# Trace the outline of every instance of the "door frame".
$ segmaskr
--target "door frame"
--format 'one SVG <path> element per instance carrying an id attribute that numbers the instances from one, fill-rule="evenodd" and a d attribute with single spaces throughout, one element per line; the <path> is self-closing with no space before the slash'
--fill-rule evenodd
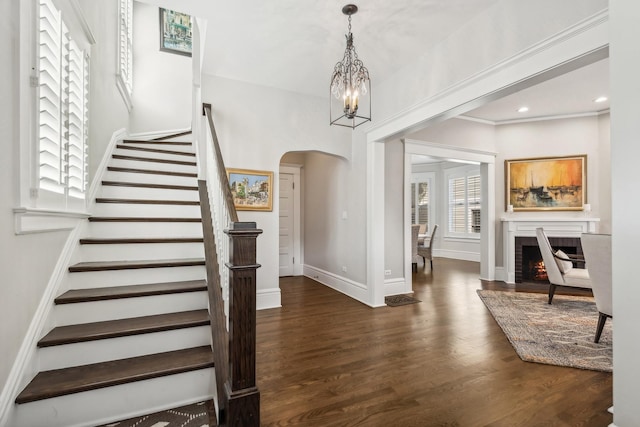
<path id="1" fill-rule="evenodd" d="M 301 230 L 303 220 L 301 214 L 301 173 L 302 165 L 294 164 L 280 163 L 279 173 L 284 173 L 293 175 L 293 182 L 294 186 L 293 193 L 293 212 L 294 216 L 293 223 L 293 255 L 294 259 L 293 268 L 293 276 L 299 276 L 303 275 L 304 255 L 302 249 L 303 238 Z"/>

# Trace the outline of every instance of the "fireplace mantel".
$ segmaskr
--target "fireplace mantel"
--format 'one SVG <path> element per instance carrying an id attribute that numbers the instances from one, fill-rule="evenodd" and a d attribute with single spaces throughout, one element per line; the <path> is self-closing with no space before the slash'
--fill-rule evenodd
<path id="1" fill-rule="evenodd" d="M 596 232 L 596 226 L 600 218 L 582 217 L 573 217 L 559 218 L 547 217 L 511 215 L 511 216 L 501 218 L 503 235 L 503 265 L 505 269 L 505 281 L 508 283 L 515 283 L 515 237 L 536 237 L 535 229 L 542 226 L 549 237 L 580 237 L 582 233 Z"/>

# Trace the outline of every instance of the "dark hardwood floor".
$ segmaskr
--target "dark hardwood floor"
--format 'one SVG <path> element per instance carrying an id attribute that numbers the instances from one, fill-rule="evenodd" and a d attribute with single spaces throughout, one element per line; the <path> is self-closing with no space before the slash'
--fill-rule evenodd
<path id="1" fill-rule="evenodd" d="M 480 283 L 478 263 L 440 259 L 434 259 L 434 273 L 420 264 L 414 276 L 414 292 L 421 303 L 397 307 L 370 308 L 306 277 L 281 278 L 282 308 L 259 311 L 257 317 L 257 364 L 258 384 L 261 394 L 261 417 L 263 426 L 493 426 L 607 426 L 613 419 L 606 409 L 612 405 L 612 374 L 531 363 L 521 361 L 475 291 L 481 287 L 516 291 L 500 283 Z"/>

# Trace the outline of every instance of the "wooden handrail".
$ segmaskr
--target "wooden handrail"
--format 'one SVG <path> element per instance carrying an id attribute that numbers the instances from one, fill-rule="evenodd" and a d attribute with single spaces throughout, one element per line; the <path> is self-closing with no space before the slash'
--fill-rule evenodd
<path id="1" fill-rule="evenodd" d="M 211 104 L 203 104 L 203 111 L 207 118 L 213 142 L 213 146 L 215 151 L 215 159 L 217 163 L 218 179 L 219 177 L 220 182 L 225 190 L 225 196 L 227 200 L 227 207 L 230 220 L 235 222 L 238 221 L 237 211 L 233 202 L 233 197 L 231 192 L 226 170 L 221 152 L 217 135 L 213 121 L 211 108 Z"/>
<path id="2" fill-rule="evenodd" d="M 238 220 L 212 117 L 210 104 L 203 104 L 203 112 L 207 117 L 212 138 L 217 174 L 213 179 L 217 178 L 217 182 L 213 183 L 222 194 L 221 204 L 226 206 L 221 216 L 229 218 L 228 229 L 222 230 L 221 221 L 214 220 L 212 212 L 220 212 L 211 207 L 207 180 L 198 180 L 202 218 L 211 324 L 212 341 L 214 356 L 218 410 L 217 417 L 219 426 L 259 427 L 260 423 L 260 394 L 256 386 L 256 271 L 260 266 L 256 261 L 256 237 L 263 232 L 256 228 L 256 222 L 242 222 Z M 221 236 L 223 231 L 229 237 L 227 270 L 222 271 L 218 256 L 220 249 L 216 244 L 216 236 Z M 228 274 L 228 319 L 225 311 L 225 292 L 222 285 L 224 274 Z"/>

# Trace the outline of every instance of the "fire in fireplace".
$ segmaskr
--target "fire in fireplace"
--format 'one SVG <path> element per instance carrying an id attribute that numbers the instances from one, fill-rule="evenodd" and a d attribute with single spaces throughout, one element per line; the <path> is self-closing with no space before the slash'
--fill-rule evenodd
<path id="1" fill-rule="evenodd" d="M 520 283 L 527 282 L 548 283 L 547 275 L 539 248 L 535 237 L 516 237 L 515 242 L 515 282 Z M 555 250 L 559 249 L 568 254 L 582 254 L 582 250 L 579 238 L 569 237 L 550 237 L 549 240 L 552 246 Z"/>

